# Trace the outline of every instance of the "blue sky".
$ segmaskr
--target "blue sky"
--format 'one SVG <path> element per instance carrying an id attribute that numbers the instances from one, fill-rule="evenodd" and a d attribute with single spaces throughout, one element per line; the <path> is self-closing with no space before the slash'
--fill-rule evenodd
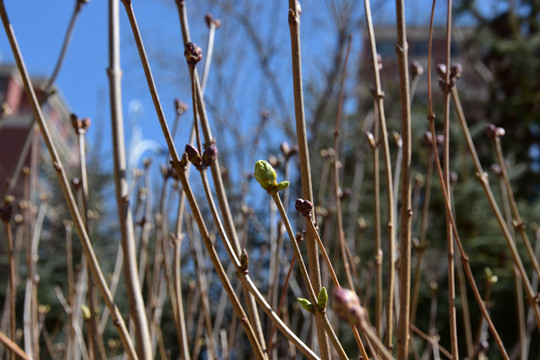
<path id="1" fill-rule="evenodd" d="M 102 138 L 105 145 L 110 141 L 108 85 L 106 70 L 108 65 L 107 28 L 108 0 L 92 0 L 81 10 L 64 64 L 57 79 L 57 84 L 73 112 L 82 117 L 91 117 L 94 125 L 88 136 Z M 220 87 L 218 76 L 210 77 L 208 89 L 209 104 L 220 111 L 209 109 L 210 117 L 227 108 L 229 118 L 242 119 L 240 130 L 249 133 L 255 127 L 253 118 L 257 117 L 261 108 L 277 108 L 268 85 L 261 75 L 253 76 L 259 65 L 252 45 L 246 40 L 246 34 L 238 23 L 229 21 L 217 32 L 215 56 L 222 56 L 230 70 Z M 157 0 L 153 1 L 135 0 L 133 4 L 149 56 L 163 107 L 170 125 L 174 119 L 173 102 L 177 96 L 189 104 L 191 100 L 187 78 L 187 69 L 182 58 L 183 51 L 177 12 L 173 0 Z M 6 7 L 31 76 L 49 77 L 55 65 L 76 0 L 6 0 Z M 135 122 L 142 127 L 143 137 L 164 143 L 155 115 L 123 6 L 120 5 L 123 83 L 123 105 L 126 124 L 126 138 L 130 139 L 131 127 Z M 275 74 L 285 97 L 288 112 L 292 116 L 292 102 L 290 72 L 290 51 L 286 19 L 287 1 L 246 3 L 244 11 L 249 12 L 257 26 L 265 46 L 273 47 L 274 55 L 270 60 L 270 67 Z M 302 41 L 304 81 L 322 86 L 320 73 L 327 71 L 332 54 L 327 51 L 332 48 L 334 26 L 325 2 L 303 0 Z M 220 17 L 224 12 L 224 8 L 197 1 L 187 1 L 193 40 L 205 49 L 206 43 L 206 27 L 203 22 L 204 14 L 209 11 Z M 430 1 L 424 0 L 408 5 L 408 18 L 415 23 L 429 20 Z M 388 1 L 375 15 L 376 22 L 393 22 L 393 1 Z M 6 36 L 0 33 L 0 62 L 14 63 Z M 361 32 L 356 28 L 352 46 L 353 58 L 360 50 Z M 363 19 L 363 6 L 360 1 L 355 8 L 353 17 Z M 231 53 L 248 53 L 240 63 Z M 440 1 L 438 15 L 444 15 L 446 4 Z M 188 131 L 179 134 L 184 144 Z M 273 137 L 277 144 L 286 139 Z M 141 109 L 136 114 L 129 109 Z M 191 111 L 184 120 L 191 119 Z"/>
<path id="2" fill-rule="evenodd" d="M 85 5 L 79 15 L 65 61 L 57 79 L 56 83 L 70 107 L 71 111 L 82 117 L 90 117 L 93 121 L 93 127 L 89 133 L 91 139 L 98 134 L 105 137 L 104 145 L 109 142 L 110 126 L 106 121 L 109 116 L 108 82 L 106 71 L 108 64 L 108 19 L 108 1 L 94 0 Z M 54 69 L 74 7 L 75 0 L 42 1 L 38 0 L 20 1 L 8 1 L 6 7 L 26 64 L 31 76 L 48 78 Z M 129 25 L 122 5 L 120 5 L 122 55 L 121 56 L 123 74 L 123 100 L 124 116 L 127 123 L 126 137 L 130 137 L 129 125 L 134 119 L 143 126 L 143 136 L 160 141 L 157 127 L 150 123 L 154 113 L 135 50 Z M 143 35 L 151 33 L 155 36 L 159 28 L 175 26 L 174 31 L 178 38 L 178 54 L 181 47 L 178 18 L 172 7 L 159 2 L 135 1 L 136 10 Z M 6 37 L 2 30 L 0 37 L 0 61 L 5 64 L 13 64 L 14 60 Z M 170 122 L 174 119 L 170 84 L 165 84 L 162 101 Z M 134 116 L 131 104 L 140 104 L 140 112 Z"/>

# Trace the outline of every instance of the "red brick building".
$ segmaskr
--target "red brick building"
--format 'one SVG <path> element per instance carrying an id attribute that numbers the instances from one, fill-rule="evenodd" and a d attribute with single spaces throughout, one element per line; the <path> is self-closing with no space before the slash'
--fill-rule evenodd
<path id="1" fill-rule="evenodd" d="M 32 197 L 35 190 L 41 191 L 38 179 L 40 164 L 50 160 L 44 148 L 40 133 L 35 121 L 30 103 L 16 67 L 12 65 L 0 65 L 0 103 L 2 107 L 0 111 L 0 194 L 3 198 L 7 195 L 12 195 L 21 200 L 26 189 L 28 196 Z M 49 97 L 42 105 L 42 110 L 65 166 L 69 169 L 77 165 L 79 161 L 75 135 L 71 127 L 68 107 L 61 95 L 57 92 Z M 35 78 L 33 82 L 38 98 L 42 97 L 43 93 L 38 89 L 45 84 L 45 79 Z M 22 173 L 24 168 L 30 169 L 29 182 L 24 181 L 25 178 Z"/>
<path id="2" fill-rule="evenodd" d="M 459 63 L 463 65 L 463 75 L 458 84 L 462 97 L 470 100 L 485 101 L 487 94 L 487 89 L 486 85 L 489 80 L 490 74 L 480 61 L 474 61 L 474 54 L 465 53 L 465 42 L 473 33 L 475 29 L 471 27 L 462 28 L 455 26 L 452 31 L 451 52 L 451 65 Z M 408 26 L 407 33 L 409 63 L 418 62 L 423 68 L 424 73 L 417 84 L 415 101 L 427 102 L 427 77 L 429 30 L 428 26 Z M 391 27 L 378 27 L 374 28 L 377 51 L 381 57 L 383 67 L 380 73 L 384 92 L 386 84 L 399 84 L 398 64 L 395 47 L 397 40 L 396 26 Z M 446 64 L 446 27 L 438 27 L 433 29 L 432 50 L 432 88 L 434 99 L 440 98 L 441 92 L 438 85 L 438 77 L 436 71 L 437 64 Z M 371 67 L 371 56 L 369 40 L 366 32 L 363 41 L 363 52 L 364 56 L 363 64 L 369 64 L 363 68 L 362 73 L 368 84 L 372 84 L 373 74 Z"/>

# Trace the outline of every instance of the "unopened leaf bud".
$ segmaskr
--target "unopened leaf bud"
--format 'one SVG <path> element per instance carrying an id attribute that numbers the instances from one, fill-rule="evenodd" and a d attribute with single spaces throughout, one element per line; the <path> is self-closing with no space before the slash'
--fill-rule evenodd
<path id="1" fill-rule="evenodd" d="M 321 158 L 326 159 L 328 156 L 328 150 L 326 149 L 322 149 L 320 152 Z"/>
<path id="2" fill-rule="evenodd" d="M 304 298 L 300 298 L 300 296 L 297 300 L 301 307 L 308 312 L 312 314 L 315 312 L 315 308 L 313 304 L 308 300 Z"/>
<path id="3" fill-rule="evenodd" d="M 375 149 L 377 145 L 377 143 L 372 133 L 368 131 L 368 132 L 365 133 L 367 139 L 372 149 Z"/>
<path id="4" fill-rule="evenodd" d="M 416 173 L 414 179 L 417 185 L 419 186 L 423 186 L 425 182 L 425 180 L 422 174 L 418 173 Z"/>
<path id="5" fill-rule="evenodd" d="M 193 145 L 189 144 L 188 143 L 185 147 L 185 152 L 187 155 L 188 159 L 195 167 L 200 168 L 202 165 L 202 159 L 198 150 Z"/>
<path id="6" fill-rule="evenodd" d="M 91 119 L 87 117 L 81 120 L 82 124 L 82 128 L 85 130 L 88 130 L 89 126 L 90 128 L 91 123 Z"/>
<path id="7" fill-rule="evenodd" d="M 399 132 L 395 131 L 392 132 L 392 136 L 394 140 L 394 141 L 398 147 L 402 147 L 402 140 L 400 135 Z"/>
<path id="8" fill-rule="evenodd" d="M 365 231 L 366 230 L 368 226 L 366 221 L 365 218 L 361 217 L 360 217 L 357 222 L 358 226 L 361 231 Z"/>
<path id="9" fill-rule="evenodd" d="M 246 249 L 244 249 L 246 248 L 242 249 L 242 252 L 240 256 L 240 270 L 244 272 L 245 273 L 247 273 L 249 264 L 249 258 Z"/>
<path id="10" fill-rule="evenodd" d="M 505 134 L 505 129 L 501 127 L 496 127 L 496 126 L 492 124 L 488 124 L 486 128 L 486 132 L 489 137 L 493 139 L 503 137 Z"/>
<path id="11" fill-rule="evenodd" d="M 82 183 L 80 179 L 78 178 L 73 178 L 71 181 L 71 182 L 73 186 L 76 190 L 83 185 L 82 184 Z"/>
<path id="12" fill-rule="evenodd" d="M 301 213 L 304 217 L 310 216 L 311 212 L 313 208 L 313 204 L 308 200 L 303 200 L 305 199 L 298 198 L 295 202 L 295 207 L 297 211 Z"/>
<path id="13" fill-rule="evenodd" d="M 438 64 L 437 67 L 437 72 L 440 78 L 442 79 L 446 79 L 447 68 L 446 65 L 442 64 Z"/>
<path id="14" fill-rule="evenodd" d="M 76 114 L 72 113 L 70 115 L 71 124 L 76 133 L 82 128 L 82 124 L 80 120 Z"/>
<path id="15" fill-rule="evenodd" d="M 203 166 L 207 167 L 211 165 L 217 158 L 218 154 L 218 150 L 215 144 L 216 143 L 212 143 L 206 147 L 203 153 L 202 160 L 202 162 Z"/>
<path id="16" fill-rule="evenodd" d="M 459 180 L 459 176 L 457 172 L 453 171 L 450 174 L 450 183 L 455 183 Z"/>
<path id="17" fill-rule="evenodd" d="M 263 160 L 256 161 L 254 174 L 255 178 L 262 188 L 268 191 L 272 190 L 273 187 L 277 185 L 276 179 L 277 175 L 274 169 L 267 161 Z"/>
<path id="18" fill-rule="evenodd" d="M 175 99 L 175 110 L 178 115 L 181 115 L 188 110 L 188 106 L 185 102 L 184 104 L 180 99 Z"/>
<path id="19" fill-rule="evenodd" d="M 9 105 L 9 104 L 4 102 L 0 108 L 0 117 L 8 116 L 12 114 L 12 111 Z"/>
<path id="20" fill-rule="evenodd" d="M 199 47 L 195 44 L 191 42 L 190 42 L 186 44 L 184 53 L 186 60 L 189 65 L 196 65 L 202 58 L 202 51 L 200 47 Z"/>
<path id="21" fill-rule="evenodd" d="M 362 308 L 359 300 L 356 294 L 352 291 L 347 289 L 341 288 L 336 288 L 333 292 L 333 304 L 334 310 L 338 315 L 340 317 L 350 323 L 350 324 L 359 325 L 363 319 L 365 312 Z"/>
<path id="22" fill-rule="evenodd" d="M 275 187 L 277 191 L 281 191 L 284 190 L 289 186 L 289 182 L 287 181 L 283 181 L 279 183 L 278 183 L 276 187 Z"/>
<path id="23" fill-rule="evenodd" d="M 84 319 L 85 320 L 89 320 L 91 317 L 91 312 L 89 307 L 85 305 L 81 305 L 80 310 L 81 308 L 82 315 Z"/>
<path id="24" fill-rule="evenodd" d="M 492 270 L 488 267 L 487 266 L 484 270 L 484 273 L 486 281 L 491 285 L 492 285 L 498 282 L 498 278 L 497 276 L 493 274 Z"/>
<path id="25" fill-rule="evenodd" d="M 496 126 L 493 124 L 488 124 L 486 127 L 486 133 L 488 136 L 489 137 L 493 139 L 496 137 Z"/>
<path id="26" fill-rule="evenodd" d="M 420 76 L 422 75 L 424 70 L 423 69 L 422 65 L 417 61 L 413 61 L 413 62 L 410 66 L 410 70 L 412 77 Z"/>
<path id="27" fill-rule="evenodd" d="M 282 142 L 280 145 L 280 149 L 284 157 L 287 157 L 290 151 L 290 147 L 288 143 L 286 142 Z"/>
<path id="28" fill-rule="evenodd" d="M 142 161 L 143 166 L 146 170 L 147 169 L 151 166 L 152 162 L 152 158 L 144 158 Z"/>
<path id="29" fill-rule="evenodd" d="M 462 66 L 459 62 L 458 64 L 453 65 L 450 70 L 450 77 L 453 79 L 458 79 L 462 76 L 463 70 Z"/>
<path id="30" fill-rule="evenodd" d="M 38 313 L 41 314 L 46 314 L 50 312 L 51 308 L 51 306 L 46 304 L 41 304 L 39 305 L 38 306 Z"/>
<path id="31" fill-rule="evenodd" d="M 213 27 L 216 29 L 218 29 L 221 25 L 221 20 L 215 18 L 209 13 L 208 12 L 205 16 L 205 21 L 207 25 L 209 28 Z"/>
<path id="32" fill-rule="evenodd" d="M 492 164 L 491 166 L 491 170 L 494 175 L 498 176 L 502 175 L 502 169 L 499 164 Z"/>
<path id="33" fill-rule="evenodd" d="M 430 131 L 426 131 L 423 138 L 424 138 L 424 143 L 426 147 L 431 148 L 432 146 L 433 140 L 433 136 L 431 132 Z"/>
<path id="34" fill-rule="evenodd" d="M 440 134 L 436 136 L 436 141 L 438 146 L 442 146 L 444 143 L 444 135 Z"/>
<path id="35" fill-rule="evenodd" d="M 328 300 L 328 296 L 327 291 L 325 287 L 322 287 L 318 295 L 317 302 L 318 302 L 317 305 L 319 309 L 324 310 L 326 309 L 327 302 Z"/>
<path id="36" fill-rule="evenodd" d="M 212 14 L 208 13 L 206 14 L 205 15 L 205 21 L 208 27 L 210 27 L 210 26 L 212 22 L 213 18 Z"/>
<path id="37" fill-rule="evenodd" d="M 275 168 L 278 167 L 279 167 L 280 162 L 278 158 L 275 156 L 274 155 L 270 155 L 268 158 L 268 161 L 271 166 Z"/>

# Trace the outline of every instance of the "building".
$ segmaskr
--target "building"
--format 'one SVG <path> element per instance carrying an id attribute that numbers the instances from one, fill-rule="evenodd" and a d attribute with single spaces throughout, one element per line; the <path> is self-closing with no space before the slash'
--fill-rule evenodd
<path id="1" fill-rule="evenodd" d="M 18 199 L 22 199 L 25 193 L 33 198 L 33 190 L 41 191 L 39 176 L 39 168 L 50 159 L 43 144 L 40 133 L 34 118 L 31 105 L 25 91 L 17 68 L 13 65 L 0 65 L 0 102 L 1 106 L 0 117 L 0 194 L 2 199 L 7 195 L 13 195 Z M 65 167 L 74 169 L 79 163 L 79 155 L 76 142 L 76 137 L 71 126 L 69 108 L 59 92 L 55 92 L 42 105 L 42 110 L 56 145 Z M 32 79 L 38 99 L 43 98 L 43 92 L 39 89 L 47 82 L 42 78 Z M 28 182 L 24 181 L 23 169 L 29 169 L 31 175 Z"/>
<path id="2" fill-rule="evenodd" d="M 483 102 L 487 99 L 488 93 L 487 84 L 490 79 L 490 74 L 481 61 L 475 61 L 475 55 L 464 52 L 466 42 L 476 30 L 471 27 L 459 27 L 455 26 L 452 31 L 451 50 L 451 65 L 460 63 L 463 68 L 463 75 L 458 84 L 462 97 L 474 102 Z M 422 66 L 424 72 L 417 84 L 414 101 L 427 104 L 427 73 L 429 42 L 429 26 L 408 26 L 407 31 L 409 66 L 416 62 Z M 399 84 L 398 60 L 396 54 L 397 31 L 395 26 L 381 26 L 374 29 L 377 51 L 383 66 L 380 72 L 382 86 L 384 92 L 387 84 Z M 446 63 L 446 27 L 437 27 L 433 29 L 432 44 L 432 94 L 435 100 L 441 99 L 441 91 L 438 84 L 438 76 L 436 70 L 437 65 Z M 373 79 L 373 71 L 371 66 L 371 56 L 369 38 L 366 31 L 363 40 L 362 78 L 372 87 Z M 475 114 L 474 118 L 478 118 L 481 114 Z"/>

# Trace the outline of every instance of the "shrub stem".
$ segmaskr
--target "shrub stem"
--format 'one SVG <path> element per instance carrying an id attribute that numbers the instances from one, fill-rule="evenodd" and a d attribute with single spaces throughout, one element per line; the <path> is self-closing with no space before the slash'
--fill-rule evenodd
<path id="1" fill-rule="evenodd" d="M 410 309 L 410 283 L 411 273 L 410 269 L 411 257 L 411 232 L 412 216 L 410 166 L 411 168 L 411 124 L 410 101 L 410 92 L 408 68 L 408 46 L 406 36 L 404 0 L 396 0 L 396 10 L 398 41 L 396 48 L 399 64 L 401 103 L 401 133 L 403 144 L 403 154 L 401 186 L 401 228 L 400 235 L 401 239 L 400 252 L 400 307 L 397 338 L 398 344 L 398 353 L 397 358 L 400 360 L 406 359 L 408 355 Z"/>
<path id="2" fill-rule="evenodd" d="M 289 7 L 288 20 L 290 32 L 291 44 L 294 99 L 297 138 L 299 150 L 300 169 L 301 177 L 303 198 L 313 202 L 313 196 L 309 155 L 305 119 L 305 114 L 303 94 L 300 37 L 300 14 L 299 3 L 295 0 L 288 0 Z M 314 240 L 314 234 L 310 231 L 306 231 L 306 245 L 308 257 L 310 276 L 314 287 L 318 292 L 321 288 L 321 281 L 320 268 L 317 247 Z M 330 355 L 328 339 L 324 329 L 324 323 L 320 317 L 316 317 L 316 326 L 320 352 L 322 359 L 329 359 Z"/>
<path id="3" fill-rule="evenodd" d="M 374 87 L 372 94 L 378 117 L 378 127 L 380 130 L 380 137 L 375 138 L 377 142 L 374 147 L 379 147 L 379 141 L 382 140 L 386 179 L 387 201 L 387 220 L 388 256 L 388 275 L 386 305 L 386 334 L 385 343 L 388 348 L 392 348 L 393 341 L 394 311 L 395 269 L 395 263 L 396 259 L 395 250 L 395 235 L 394 198 L 392 174 L 392 169 L 384 104 L 384 93 L 381 85 L 377 52 L 370 5 L 369 0 L 364 0 L 367 26 L 370 43 L 372 66 L 374 73 Z M 377 327 L 380 336 L 382 327 L 380 325 L 382 310 L 382 289 L 380 289 L 382 282 L 382 272 L 377 277 L 377 291 L 379 299 L 376 306 L 379 310 L 376 320 Z M 375 260 L 377 268 L 380 270 L 382 263 L 382 252 L 379 244 Z M 378 157 L 374 155 L 374 160 L 378 162 Z M 380 208 L 374 210 L 380 214 Z M 402 100 L 402 109 L 404 105 L 404 100 Z M 378 163 L 374 169 L 378 170 Z M 403 172 L 404 178 L 407 173 Z M 379 192 L 378 188 L 374 191 Z M 378 172 L 375 176 L 379 176 Z M 380 234 L 380 229 L 377 230 Z"/>
<path id="4" fill-rule="evenodd" d="M 111 312 L 114 324 L 119 332 L 121 341 L 127 354 L 130 359 L 138 359 L 126 327 L 119 310 L 115 304 L 96 257 L 90 240 L 69 185 L 66 175 L 48 127 L 46 123 L 33 88 L 17 42 L 5 8 L 4 0 L 0 0 L 0 13 L 5 31 L 10 43 L 23 83 L 31 104 L 34 115 L 42 134 L 53 163 L 55 169 L 65 198 L 82 244 L 83 250 L 88 260 L 91 271 L 107 306 Z"/>
<path id="5" fill-rule="evenodd" d="M 494 214 L 506 240 L 508 246 L 510 250 L 514 264 L 518 267 L 527 296 L 527 300 L 534 312 L 537 326 L 540 330 L 540 308 L 537 302 L 537 298 L 524 267 L 524 266 L 508 228 L 494 197 L 487 179 L 487 175 L 483 170 L 474 146 L 470 132 L 467 125 L 460 101 L 456 86 L 452 86 L 452 95 L 460 123 L 467 142 L 468 148 L 476 169 L 476 175 L 480 182 Z"/>

